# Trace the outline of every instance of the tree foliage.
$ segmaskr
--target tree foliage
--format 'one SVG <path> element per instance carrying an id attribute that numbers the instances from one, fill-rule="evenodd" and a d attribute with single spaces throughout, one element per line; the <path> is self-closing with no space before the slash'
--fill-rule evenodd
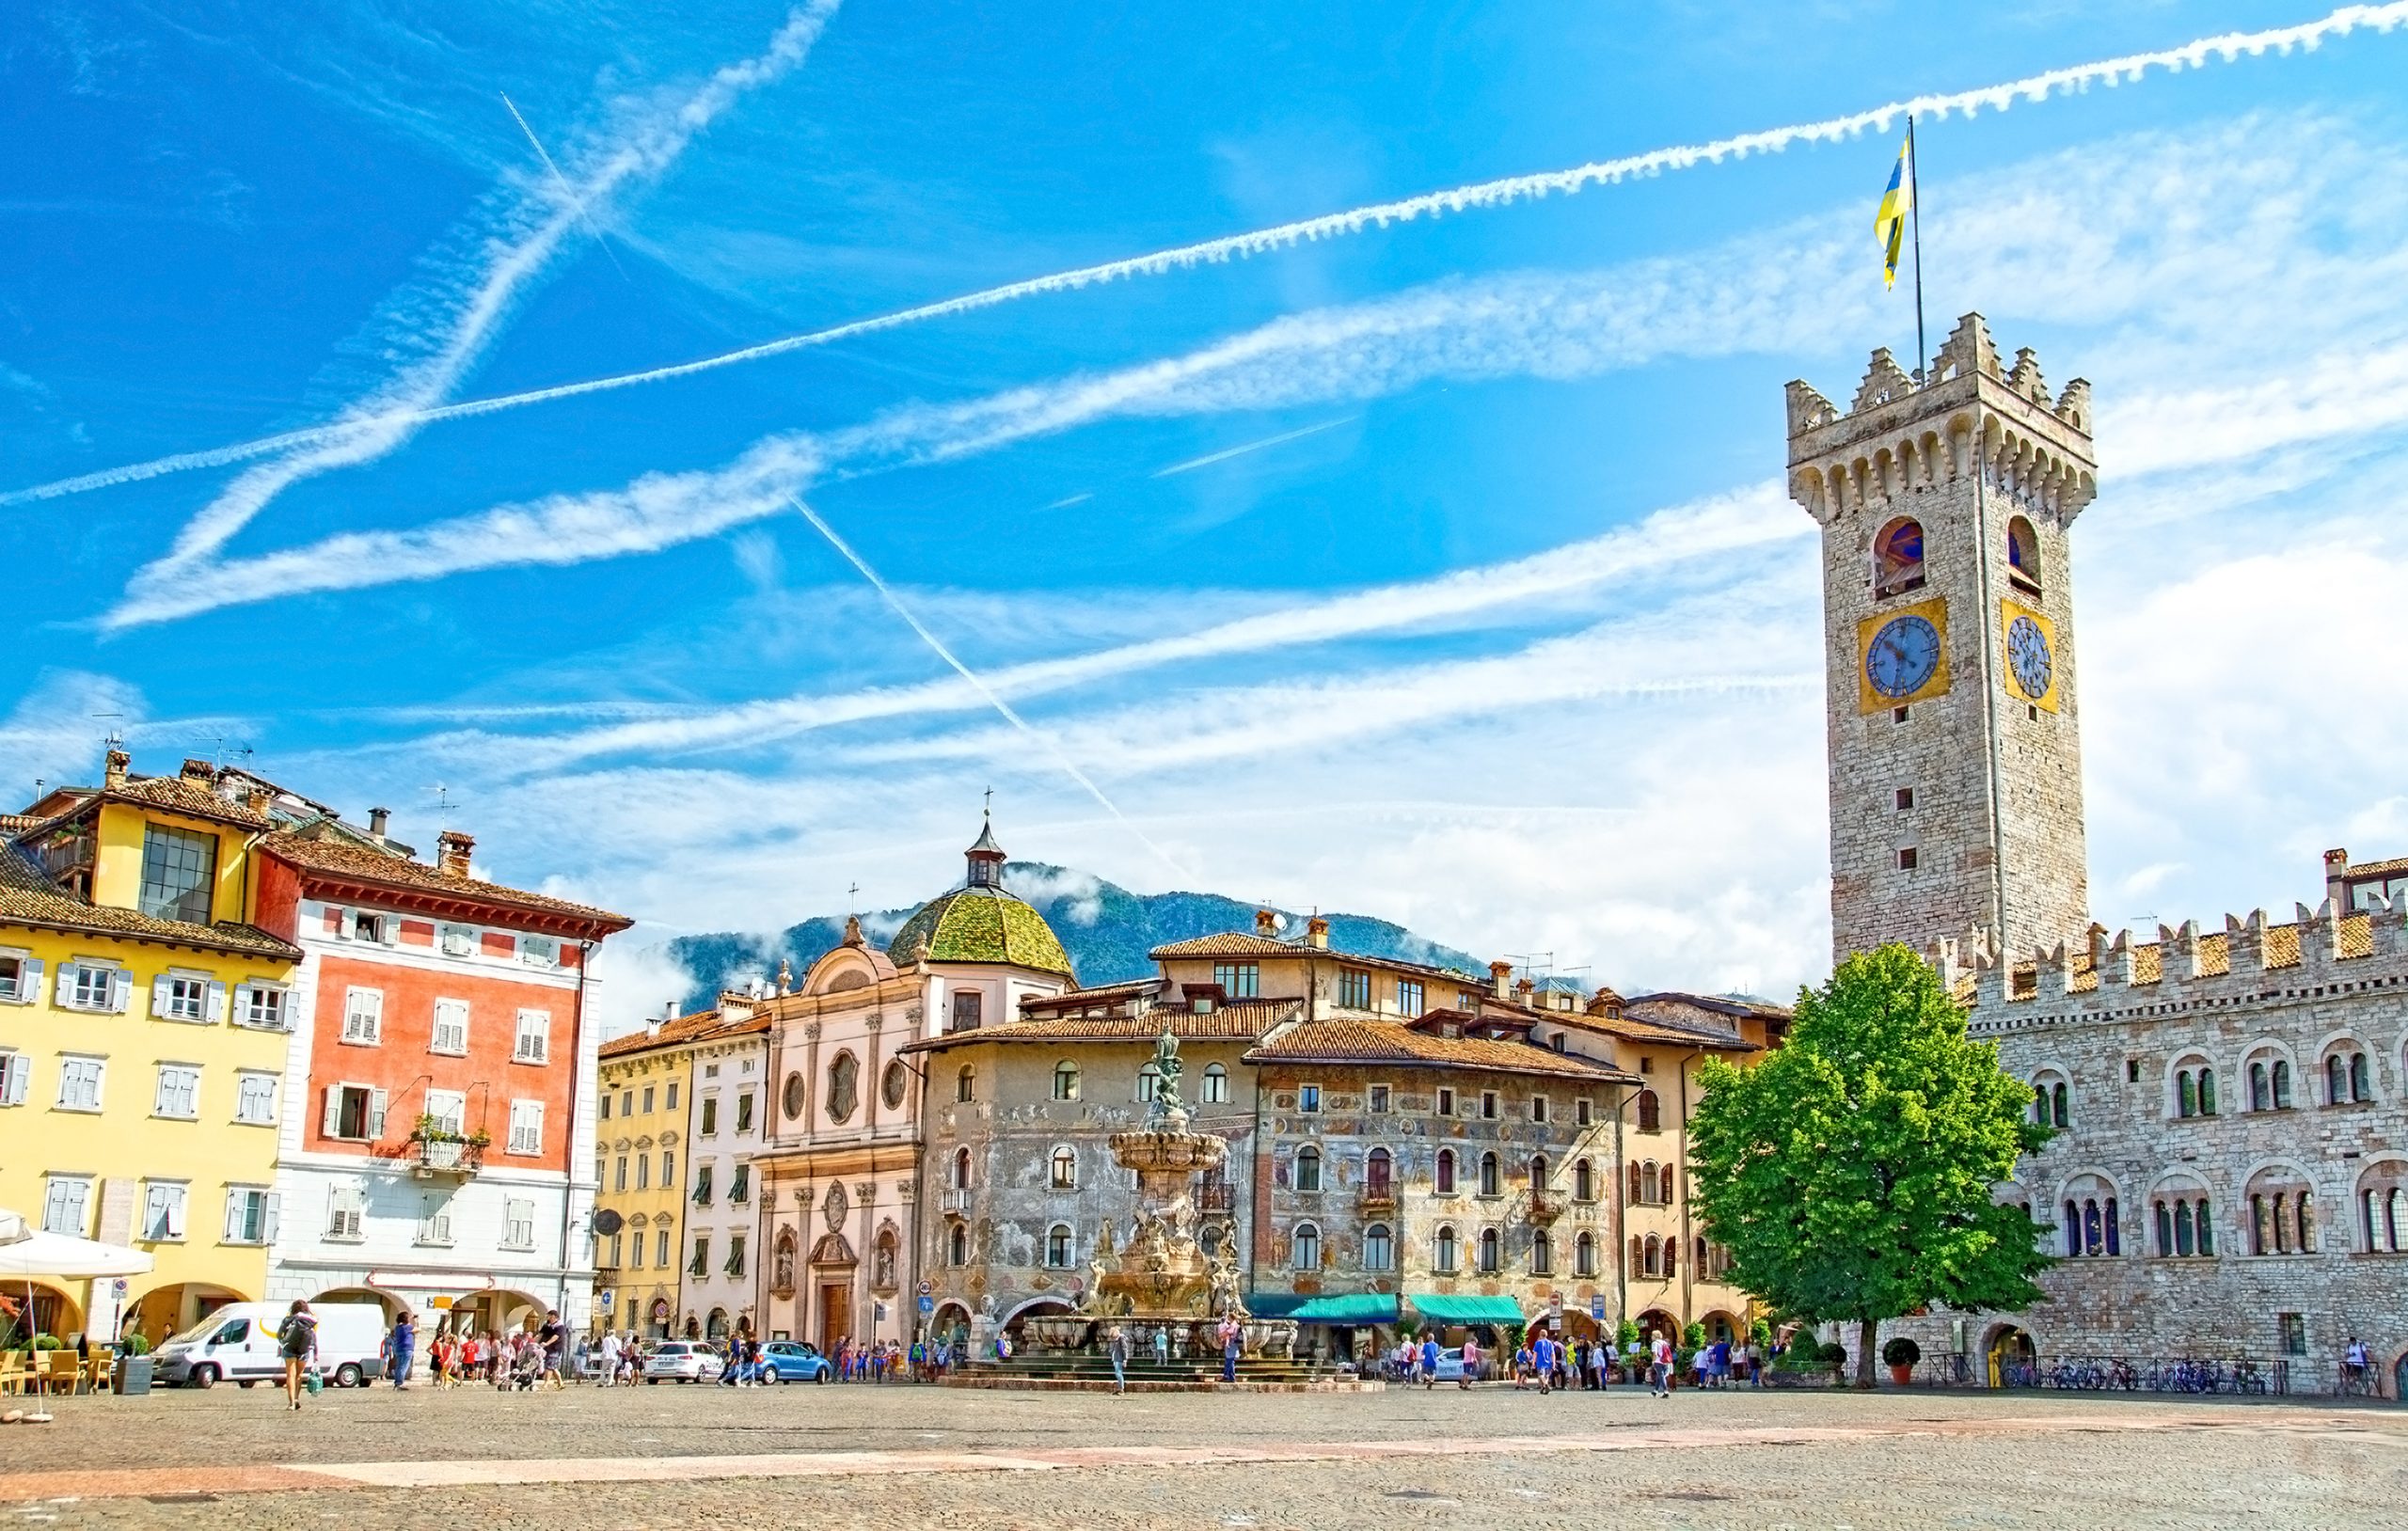
<path id="1" fill-rule="evenodd" d="M 1732 1252 L 1732 1281 L 1776 1308 L 1815 1321 L 1852 1320 L 1860 1326 L 1859 1385 L 1872 1386 L 1872 1341 L 1877 1321 L 1931 1307 L 2021 1309 L 2040 1297 L 2033 1279 L 2049 1263 L 2029 1213 L 1993 1200 L 1991 1188 L 2052 1134 L 2029 1120 L 2029 1088 L 2000 1069 L 1994 1047 L 1969 1039 L 1963 1015 L 1932 969 L 1906 946 L 1893 944 L 1845 959 L 1823 988 L 1803 990 L 1785 1043 L 1746 1070 L 1709 1060 L 1690 1137 L 1696 1204 L 1714 1239 Z"/>

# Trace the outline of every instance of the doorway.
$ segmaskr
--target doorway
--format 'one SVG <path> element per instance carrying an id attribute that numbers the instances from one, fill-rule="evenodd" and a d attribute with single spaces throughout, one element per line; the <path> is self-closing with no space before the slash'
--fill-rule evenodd
<path id="1" fill-rule="evenodd" d="M 823 1354 L 832 1354 L 842 1341 L 850 1336 L 849 1284 L 823 1283 L 818 1286 L 819 1331 L 819 1348 Z"/>

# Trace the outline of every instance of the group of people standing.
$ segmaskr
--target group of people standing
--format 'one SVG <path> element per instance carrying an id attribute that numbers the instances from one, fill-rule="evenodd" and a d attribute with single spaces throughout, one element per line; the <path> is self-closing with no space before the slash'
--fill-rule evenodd
<path id="1" fill-rule="evenodd" d="M 439 1388 L 483 1382 L 503 1390 L 530 1391 L 539 1388 L 562 1388 L 567 1332 L 555 1312 L 548 1314 L 539 1329 L 514 1334 L 438 1331 L 429 1349 L 432 1384 Z M 394 1385 L 405 1385 L 410 1363 L 408 1347 L 388 1338 L 388 1370 L 399 1357 Z"/>

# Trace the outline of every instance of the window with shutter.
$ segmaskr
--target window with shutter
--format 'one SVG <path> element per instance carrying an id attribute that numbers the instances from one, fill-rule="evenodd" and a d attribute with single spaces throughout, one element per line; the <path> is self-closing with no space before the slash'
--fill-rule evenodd
<path id="1" fill-rule="evenodd" d="M 238 1024 L 256 1029 L 280 1032 L 286 1030 L 286 991 L 280 987 L 262 985 L 244 985 L 235 991 L 234 1013 Z"/>
<path id="2" fill-rule="evenodd" d="M 542 1064 L 547 1060 L 550 1016 L 545 1010 L 522 1009 L 517 1014 L 514 1062 Z"/>
<path id="3" fill-rule="evenodd" d="M 84 1112 L 96 1112 L 102 1109 L 102 1097 L 105 1065 L 103 1059 L 66 1055 L 61 1057 L 59 1092 L 57 1102 L 58 1109 Z"/>
<path id="4" fill-rule="evenodd" d="M 276 1103 L 277 1077 L 268 1072 L 244 1072 L 237 1075 L 236 1121 L 257 1125 L 272 1125 L 277 1119 Z"/>
<path id="5" fill-rule="evenodd" d="M 380 1040 L 382 995 L 380 990 L 354 987 L 347 990 L 342 1042 L 359 1045 L 373 1045 Z"/>
<path id="6" fill-rule="evenodd" d="M 0 1054 L 0 1106 L 22 1106 L 26 1099 L 29 1087 L 30 1061 L 25 1055 L 14 1052 Z"/>
<path id="7" fill-rule="evenodd" d="M 184 1237 L 184 1212 L 187 1188 L 182 1182 L 152 1182 L 146 1184 L 142 1238 L 150 1241 L 179 1240 Z"/>
<path id="8" fill-rule="evenodd" d="M 534 1155 L 542 1153 L 543 1102 L 520 1099 L 512 1101 L 508 1150 L 511 1154 Z"/>
<path id="9" fill-rule="evenodd" d="M 468 1002 L 457 999 L 437 999 L 435 1004 L 434 1026 L 430 1048 L 435 1052 L 454 1055 L 464 1055 L 467 1050 L 469 1013 Z"/>
<path id="10" fill-rule="evenodd" d="M 533 1248 L 534 1240 L 534 1204 L 531 1200 L 512 1198 L 506 1201 L 504 1239 L 505 1247 L 523 1250 Z"/>
<path id="11" fill-rule="evenodd" d="M 198 1116 L 198 1067 L 183 1065 L 163 1064 L 159 1065 L 154 1101 L 154 1114 L 161 1117 L 192 1119 Z"/>
<path id="12" fill-rule="evenodd" d="M 89 1176 L 51 1176 L 46 1177 L 43 1225 L 44 1231 L 80 1238 L 87 1236 L 88 1203 L 91 1186 Z"/>

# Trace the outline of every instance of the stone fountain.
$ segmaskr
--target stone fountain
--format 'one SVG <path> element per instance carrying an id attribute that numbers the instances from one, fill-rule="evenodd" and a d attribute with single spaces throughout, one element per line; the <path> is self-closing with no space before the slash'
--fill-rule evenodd
<path id="1" fill-rule="evenodd" d="M 1134 1353 L 1146 1354 L 1158 1329 L 1166 1333 L 1172 1356 L 1180 1359 L 1218 1357 L 1222 1322 L 1238 1323 L 1245 1355 L 1285 1357 L 1292 1349 L 1296 1329 L 1293 1321 L 1255 1319 L 1246 1310 L 1241 1293 L 1239 1245 L 1233 1227 L 1224 1226 L 1218 1243 L 1209 1249 L 1197 1241 L 1196 1179 L 1224 1164 L 1228 1144 L 1217 1135 L 1192 1130 L 1179 1085 L 1183 1069 L 1175 1034 L 1165 1026 L 1154 1061 L 1161 1080 L 1143 1128 L 1114 1133 L 1108 1141 L 1117 1163 L 1137 1173 L 1139 1207 L 1126 1249 L 1117 1246 L 1110 1220 L 1101 1226 L 1078 1309 L 1068 1318 L 1030 1319 L 1023 1331 L 1041 1347 L 1068 1350 L 1100 1339 L 1099 1324 L 1123 1326 Z"/>

